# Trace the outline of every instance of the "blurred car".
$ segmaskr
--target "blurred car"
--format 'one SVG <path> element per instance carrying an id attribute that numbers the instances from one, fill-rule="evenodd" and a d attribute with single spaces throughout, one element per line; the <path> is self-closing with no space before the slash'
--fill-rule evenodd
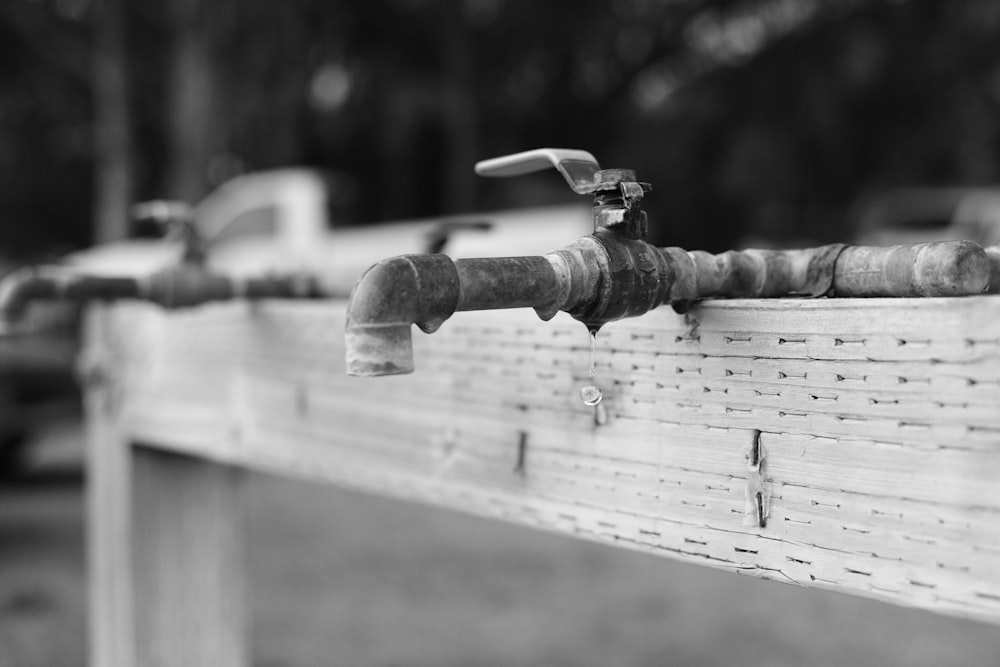
<path id="1" fill-rule="evenodd" d="M 926 241 L 951 240 L 972 240 L 984 246 L 1000 245 L 1000 188 L 901 188 L 888 191 L 871 201 L 863 208 L 857 224 L 856 242 L 869 245 L 887 245 Z"/>

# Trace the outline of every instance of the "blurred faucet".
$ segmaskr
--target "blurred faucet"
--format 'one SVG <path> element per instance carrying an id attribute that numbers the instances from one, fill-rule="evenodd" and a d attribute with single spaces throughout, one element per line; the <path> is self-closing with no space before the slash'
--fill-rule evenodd
<path id="1" fill-rule="evenodd" d="M 196 306 L 204 303 L 239 298 L 315 298 L 322 295 L 316 280 L 309 276 L 295 274 L 262 276 L 249 278 L 228 276 L 209 270 L 205 264 L 207 241 L 201 237 L 193 222 L 192 208 L 181 202 L 154 201 L 135 205 L 131 211 L 136 222 L 157 225 L 167 242 L 179 243 L 181 247 L 180 259 L 176 263 L 143 276 L 106 276 L 90 275 L 65 266 L 49 265 L 25 267 L 12 272 L 0 280 L 0 331 L 10 331 L 24 316 L 33 300 L 60 300 L 78 302 L 130 299 L 150 301 L 168 309 Z"/>
<path id="2" fill-rule="evenodd" d="M 444 255 L 405 255 L 382 261 L 366 271 L 353 290 L 346 314 L 346 370 L 350 375 L 375 376 L 413 372 L 411 323 L 432 334 L 456 311 L 531 307 L 546 321 L 562 309 L 594 332 L 609 321 L 638 316 L 666 303 L 683 312 L 697 300 L 709 297 L 844 296 L 950 296 L 983 293 L 989 277 L 989 265 L 983 249 L 972 242 L 940 242 L 876 248 L 838 244 L 803 250 L 742 250 L 715 255 L 676 248 L 657 248 L 646 242 L 647 218 L 640 205 L 652 186 L 638 181 L 632 169 L 602 169 L 590 152 L 565 149 L 539 149 L 479 162 L 475 168 L 479 175 L 496 177 L 513 176 L 555 167 L 575 193 L 592 196 L 594 232 L 544 256 L 452 260 Z"/>

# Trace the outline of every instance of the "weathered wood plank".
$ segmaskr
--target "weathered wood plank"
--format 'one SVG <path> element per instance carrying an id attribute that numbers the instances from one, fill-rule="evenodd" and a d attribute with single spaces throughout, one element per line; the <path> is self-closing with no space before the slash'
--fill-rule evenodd
<path id="1" fill-rule="evenodd" d="M 738 301 L 707 303 L 680 317 L 667 309 L 608 326 L 598 335 L 596 381 L 604 389 L 608 423 L 599 426 L 577 392 L 588 381 L 589 337 L 582 326 L 565 317 L 543 324 L 529 311 L 458 314 L 432 337 L 414 332 L 415 375 L 361 380 L 343 375 L 343 304 L 268 304 L 253 308 L 233 304 L 166 316 L 143 306 L 121 306 L 109 312 L 109 330 L 146 332 L 112 340 L 117 362 L 130 382 L 120 428 L 157 446 L 238 465 L 312 478 L 404 499 L 423 501 L 753 575 L 853 593 L 940 611 L 1000 622 L 1000 323 L 1000 297 L 894 300 Z M 770 496 L 766 527 L 754 526 L 747 494 L 748 456 L 756 437 L 765 456 L 762 470 Z"/>
<path id="2" fill-rule="evenodd" d="M 136 666 L 210 665 L 224 667 L 242 667 L 249 665 L 248 618 L 240 498 L 244 472 L 237 468 L 137 446 L 132 451 L 133 606 L 135 610 Z"/>
<path id="3" fill-rule="evenodd" d="M 165 424 L 157 440 L 202 442 L 206 437 L 224 439 L 231 434 L 219 425 L 218 401 L 228 393 L 210 379 L 202 379 L 202 388 L 214 386 L 215 392 L 185 392 L 183 411 L 174 416 L 156 392 L 158 363 L 170 360 L 158 355 L 156 322 L 140 318 L 129 321 L 127 328 L 101 308 L 92 310 L 87 325 L 89 343 L 79 365 L 87 389 L 88 459 L 88 567 L 90 578 L 90 664 L 114 667 L 186 665 L 224 665 L 236 667 L 249 664 L 240 498 L 243 470 L 206 461 L 135 446 L 136 433 L 127 428 L 131 408 L 146 401 L 159 406 Z M 229 353 L 227 364 L 209 367 L 223 379 L 230 376 L 238 358 Z M 147 345 L 131 347 L 137 335 Z M 129 349 L 127 360 L 119 354 Z"/>
<path id="4" fill-rule="evenodd" d="M 122 667 L 135 664 L 132 590 L 130 510 L 130 452 L 113 388 L 119 384 L 102 375 L 109 366 L 100 362 L 116 349 L 114 331 L 107 319 L 94 311 L 87 324 L 88 346 L 79 364 L 87 390 L 85 394 L 87 453 L 87 564 L 89 591 L 89 664 Z"/>

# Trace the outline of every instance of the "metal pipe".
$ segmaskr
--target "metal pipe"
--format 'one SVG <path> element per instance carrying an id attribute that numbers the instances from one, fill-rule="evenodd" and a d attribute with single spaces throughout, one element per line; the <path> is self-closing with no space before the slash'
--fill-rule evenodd
<path id="1" fill-rule="evenodd" d="M 549 319 L 571 302 L 583 298 L 573 286 L 587 283 L 580 271 L 572 269 L 578 264 L 571 251 L 547 256 L 535 256 L 452 260 L 443 254 L 398 256 L 376 264 L 363 275 L 351 293 L 347 314 L 345 336 L 348 372 L 353 375 L 374 376 L 409 373 L 414 369 L 410 325 L 415 324 L 427 334 L 436 331 L 447 318 L 459 311 L 533 307 L 543 319 Z"/>
<path id="2" fill-rule="evenodd" d="M 248 278 L 227 276 L 209 271 L 198 265 L 181 264 L 157 271 L 144 280 L 139 281 L 140 291 L 136 298 L 153 302 L 167 309 L 191 307 L 214 301 L 222 301 L 240 298 L 250 299 L 271 298 L 302 299 L 319 298 L 325 296 L 314 277 L 303 275 L 278 275 Z"/>
<path id="3" fill-rule="evenodd" d="M 697 300 L 714 297 L 838 296 L 843 297 L 899 296 L 952 296 L 983 293 L 987 286 L 990 265 L 982 248 L 972 242 L 944 242 L 877 248 L 831 245 L 805 250 L 743 250 L 714 255 L 677 248 L 656 248 L 645 242 L 602 229 L 546 256 L 451 261 L 443 255 L 402 256 L 380 262 L 367 272 L 352 291 L 348 307 L 346 329 L 347 372 L 352 375 L 373 376 L 413 372 L 411 323 L 430 334 L 456 311 L 532 307 L 546 320 L 562 309 L 594 331 L 610 321 L 638 316 L 666 303 L 681 312 Z"/>
<path id="4" fill-rule="evenodd" d="M 42 266 L 20 268 L 6 275 L 0 282 L 0 325 L 12 325 L 23 317 L 31 301 L 41 299 L 79 301 L 90 299 L 136 298 L 140 292 L 139 282 L 134 278 L 105 278 L 73 274 L 59 267 Z"/>
<path id="5" fill-rule="evenodd" d="M 133 299 L 149 301 L 168 309 L 196 306 L 207 302 L 243 298 L 315 298 L 324 296 L 315 279 L 306 276 L 282 275 L 253 278 L 236 278 L 213 273 L 198 265 L 182 264 L 160 270 L 146 277 L 105 277 L 80 274 L 56 266 L 28 267 L 11 272 L 0 281 L 0 327 L 9 328 L 24 316 L 30 303 L 35 300 L 61 300 L 75 302 Z"/>
<path id="6" fill-rule="evenodd" d="M 990 283 L 990 262 L 987 254 L 981 246 L 971 241 L 956 241 L 907 244 L 885 247 L 848 246 L 838 258 L 832 291 L 837 296 L 879 297 L 884 296 L 958 296 L 984 293 Z"/>

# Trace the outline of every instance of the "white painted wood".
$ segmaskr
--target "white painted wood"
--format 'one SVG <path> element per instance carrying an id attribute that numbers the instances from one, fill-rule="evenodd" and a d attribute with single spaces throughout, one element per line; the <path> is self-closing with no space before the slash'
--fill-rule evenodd
<path id="1" fill-rule="evenodd" d="M 529 310 L 457 314 L 433 336 L 414 331 L 415 375 L 364 379 L 343 375 L 343 303 L 227 305 L 167 315 L 141 305 L 116 306 L 109 331 L 149 331 L 157 335 L 114 338 L 116 365 L 153 370 L 135 374 L 123 408 L 120 429 L 155 446 L 223 462 L 324 481 L 403 499 L 421 501 L 769 579 L 820 587 L 997 622 L 1000 616 L 1000 297 L 962 299 L 782 300 L 709 302 L 680 317 L 668 309 L 607 326 L 598 337 L 595 382 L 604 389 L 609 422 L 599 427 L 577 393 L 587 380 L 589 340 L 584 327 L 564 316 L 543 324 Z M 757 430 L 766 455 L 762 472 L 770 493 L 767 526 L 745 526 L 747 454 Z"/>
<path id="2" fill-rule="evenodd" d="M 126 428 L 128 412 L 135 401 L 150 400 L 145 392 L 158 376 L 158 363 L 165 360 L 156 354 L 157 320 L 119 319 L 113 311 L 95 307 L 88 315 L 87 332 L 88 345 L 80 364 L 87 395 L 88 453 L 88 570 L 90 578 L 90 664 L 113 667 L 232 666 L 248 665 L 246 589 L 240 499 L 243 471 L 203 460 L 135 446 L 136 434 Z M 198 406 L 218 414 L 217 405 L 198 400 L 210 396 L 217 401 L 227 394 L 216 384 L 214 394 L 205 390 L 214 384 L 206 379 L 197 391 L 184 394 L 193 404 L 179 424 L 197 424 Z M 198 438 L 230 436 L 225 432 L 208 428 L 216 422 L 206 418 L 198 430 Z M 148 343 L 146 349 L 132 348 L 126 364 L 121 352 L 137 337 Z M 183 437 L 184 429 L 167 428 L 162 439 Z M 215 366 L 223 378 L 230 376 L 235 358 L 230 356 L 228 367 Z"/>
<path id="3" fill-rule="evenodd" d="M 142 447 L 132 448 L 133 575 L 136 640 L 136 665 L 164 667 L 182 666 L 241 667 L 249 665 L 248 620 L 244 566 L 245 557 L 240 506 L 243 471 L 207 461 Z"/>
<path id="4" fill-rule="evenodd" d="M 105 374 L 118 365 L 106 362 L 115 347 L 115 332 L 106 326 L 106 320 L 98 309 L 89 312 L 86 329 L 88 345 L 79 363 L 81 376 L 86 388 L 87 481 L 86 486 L 87 518 L 87 567 L 89 583 L 89 664 L 116 667 L 136 664 L 134 656 L 131 558 L 129 448 L 121 427 L 119 404 Z"/>

